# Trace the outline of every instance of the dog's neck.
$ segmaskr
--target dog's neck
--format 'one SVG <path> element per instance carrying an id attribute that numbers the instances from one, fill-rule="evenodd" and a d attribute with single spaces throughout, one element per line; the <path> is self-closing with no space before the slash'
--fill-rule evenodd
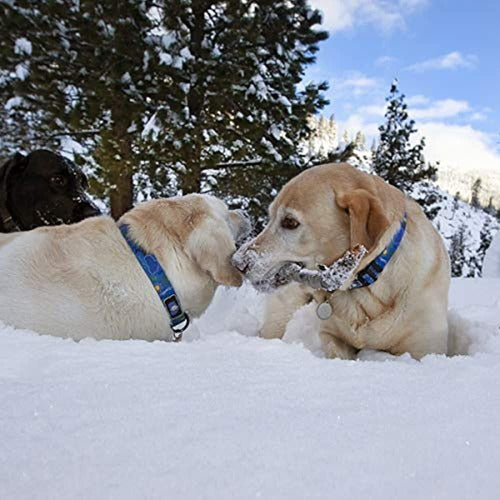
<path id="1" fill-rule="evenodd" d="M 206 273 L 202 272 L 196 264 L 187 255 L 181 243 L 174 237 L 165 234 L 160 240 L 158 236 L 162 231 L 167 221 L 158 221 L 158 227 L 151 218 L 147 224 L 134 216 L 134 209 L 119 220 L 117 225 L 127 224 L 130 228 L 130 233 L 132 237 L 145 251 L 154 255 L 162 267 L 172 284 L 180 301 L 182 308 L 188 312 L 191 318 L 195 318 L 201 315 L 209 305 L 217 288 L 218 284 Z"/>

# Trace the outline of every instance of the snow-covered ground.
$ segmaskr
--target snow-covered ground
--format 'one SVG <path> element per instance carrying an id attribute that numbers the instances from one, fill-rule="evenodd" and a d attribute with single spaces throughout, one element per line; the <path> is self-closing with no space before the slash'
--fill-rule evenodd
<path id="1" fill-rule="evenodd" d="M 469 356 L 429 356 L 418 362 L 406 357 L 374 362 L 376 355 L 365 352 L 366 361 L 324 360 L 314 339 L 307 341 L 308 350 L 300 343 L 316 321 L 311 307 L 298 312 L 286 335 L 287 341 L 266 341 L 255 337 L 261 321 L 262 299 L 246 286 L 238 291 L 221 290 L 203 318 L 196 322 L 182 344 L 86 340 L 79 343 L 15 330 L 7 326 L 0 327 L 0 499 L 146 498 L 173 499 L 317 499 L 424 499 L 498 499 L 500 490 L 500 335 L 500 279 L 454 279 L 451 292 L 451 313 L 456 349 L 469 351 Z"/>

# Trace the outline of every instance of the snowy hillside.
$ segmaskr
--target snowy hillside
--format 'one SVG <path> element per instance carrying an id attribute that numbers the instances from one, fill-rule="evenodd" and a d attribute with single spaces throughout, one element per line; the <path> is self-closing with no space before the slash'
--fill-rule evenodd
<path id="1" fill-rule="evenodd" d="M 255 339 L 262 317 L 262 298 L 250 289 L 221 290 L 203 318 L 196 322 L 181 344 L 87 340 L 77 343 L 5 327 L 0 328 L 0 498 L 4 500 L 62 498 L 232 499 L 397 499 L 496 499 L 500 490 L 500 427 L 496 424 L 500 410 L 500 340 L 498 334 L 500 311 L 500 280 L 453 280 L 451 296 L 452 315 L 458 347 L 472 355 L 450 358 L 429 355 L 419 363 L 405 356 L 387 361 L 346 361 L 321 359 L 299 344 L 302 339 L 315 352 L 318 346 L 303 325 L 314 322 L 311 308 L 300 311 L 287 332 L 288 342 Z"/>
<path id="2" fill-rule="evenodd" d="M 437 184 L 443 189 L 451 193 L 460 192 L 464 199 L 470 199 L 471 190 L 475 181 L 480 178 L 482 182 L 482 188 L 479 194 L 479 199 L 484 206 L 487 206 L 491 197 L 495 206 L 500 207 L 500 168 L 498 171 L 476 168 L 468 170 L 459 170 L 447 165 L 440 165 L 439 168 Z"/>
<path id="3" fill-rule="evenodd" d="M 490 245 L 492 237 L 496 234 L 500 227 L 499 221 L 480 208 L 476 208 L 463 201 L 452 196 L 431 183 L 423 182 L 415 186 L 412 196 L 416 198 L 423 196 L 433 196 L 436 200 L 434 206 L 438 213 L 432 221 L 442 236 L 449 253 L 454 275 L 477 277 L 481 276 L 482 265 L 486 249 Z"/>

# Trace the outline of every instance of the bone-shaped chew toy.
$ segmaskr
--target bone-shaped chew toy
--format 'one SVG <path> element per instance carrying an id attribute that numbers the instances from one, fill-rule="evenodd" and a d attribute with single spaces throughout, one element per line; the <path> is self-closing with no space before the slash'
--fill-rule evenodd
<path id="1" fill-rule="evenodd" d="M 347 250 L 344 255 L 337 260 L 330 266 L 319 265 L 317 270 L 312 270 L 306 269 L 295 263 L 286 264 L 280 271 L 279 276 L 288 281 L 293 281 L 307 285 L 314 289 L 332 292 L 341 288 L 344 283 L 350 278 L 362 259 L 367 254 L 367 249 L 362 245 L 358 245 L 352 250 Z"/>

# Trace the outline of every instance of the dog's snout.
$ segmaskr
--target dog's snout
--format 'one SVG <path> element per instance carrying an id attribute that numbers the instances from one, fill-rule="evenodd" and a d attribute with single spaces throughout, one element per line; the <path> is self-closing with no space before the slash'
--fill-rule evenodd
<path id="1" fill-rule="evenodd" d="M 83 219 L 87 218 L 101 215 L 101 211 L 93 202 L 93 201 L 87 198 L 81 202 L 76 208 L 75 212 L 75 216 L 83 220 Z"/>
<path id="2" fill-rule="evenodd" d="M 101 211 L 95 205 L 91 204 L 85 204 L 83 207 L 82 211 L 82 215 L 84 215 L 84 217 L 89 217 L 101 215 Z"/>

